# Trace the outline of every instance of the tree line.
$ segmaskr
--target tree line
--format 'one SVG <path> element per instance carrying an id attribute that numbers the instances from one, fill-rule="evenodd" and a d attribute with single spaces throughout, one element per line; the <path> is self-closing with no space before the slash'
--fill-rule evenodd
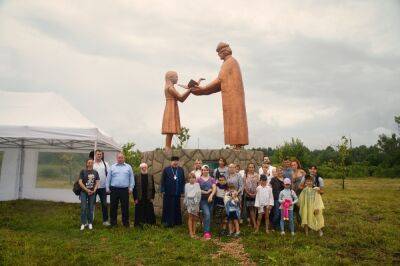
<path id="1" fill-rule="evenodd" d="M 263 152 L 265 156 L 269 156 L 273 164 L 280 164 L 285 157 L 296 158 L 303 164 L 303 168 L 307 168 L 311 165 L 317 165 L 321 174 L 327 178 L 343 178 L 342 174 L 348 177 L 366 177 L 370 176 L 379 177 L 400 177 L 400 137 L 394 133 L 390 135 L 380 134 L 376 144 L 369 146 L 364 145 L 353 147 L 349 144 L 349 139 L 343 136 L 338 146 L 328 146 L 324 149 L 316 149 L 312 150 L 305 146 L 303 142 L 298 138 L 294 138 L 275 148 L 254 148 Z M 400 133 L 400 116 L 395 118 Z"/>

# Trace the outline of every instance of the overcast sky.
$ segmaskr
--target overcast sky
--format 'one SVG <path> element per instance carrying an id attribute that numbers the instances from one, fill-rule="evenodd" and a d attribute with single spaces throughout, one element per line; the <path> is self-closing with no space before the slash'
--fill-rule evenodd
<path id="1" fill-rule="evenodd" d="M 318 148 L 336 144 L 342 135 L 350 136 L 355 145 L 376 143 L 378 134 L 397 132 L 393 117 L 400 114 L 400 1 L 395 1 L 147 1 L 0 1 L 0 90 L 35 92 L 50 91 L 58 93 L 92 121 L 119 142 L 134 141 L 142 151 L 164 146 L 164 139 L 160 132 L 165 101 L 163 91 L 165 71 L 176 70 L 181 83 L 187 83 L 189 79 L 203 77 L 209 82 L 218 75 L 221 62 L 214 50 L 219 41 L 228 42 L 241 66 L 244 81 L 251 147 L 268 146 L 274 147 L 293 137 L 298 137 L 309 147 Z M 191 137 L 188 147 L 197 147 L 199 139 L 200 148 L 219 148 L 224 146 L 221 95 L 217 93 L 209 96 L 190 96 L 185 103 L 179 105 L 182 125 L 189 128 Z"/>

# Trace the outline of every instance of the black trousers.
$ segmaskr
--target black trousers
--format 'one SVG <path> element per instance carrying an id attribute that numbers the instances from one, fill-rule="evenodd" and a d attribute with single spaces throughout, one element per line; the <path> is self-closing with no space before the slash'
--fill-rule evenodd
<path id="1" fill-rule="evenodd" d="M 106 188 L 98 188 L 96 192 L 96 197 L 99 196 L 102 210 L 103 223 L 104 222 L 108 221 L 108 212 L 107 199 Z"/>
<path id="2" fill-rule="evenodd" d="M 129 226 L 129 195 L 128 188 L 124 188 L 110 187 L 111 194 L 110 195 L 110 222 L 111 226 L 115 226 L 117 223 L 117 218 L 118 206 L 119 202 L 121 203 L 122 221 L 123 225 L 127 227 Z"/>

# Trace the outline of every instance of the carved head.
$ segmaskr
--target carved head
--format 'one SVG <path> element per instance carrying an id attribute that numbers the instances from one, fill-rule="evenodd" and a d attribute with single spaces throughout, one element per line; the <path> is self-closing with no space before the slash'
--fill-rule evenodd
<path id="1" fill-rule="evenodd" d="M 170 83 L 175 84 L 176 84 L 178 80 L 178 75 L 176 71 L 168 71 L 165 75 L 165 79 L 166 83 L 172 82 Z"/>
<path id="2" fill-rule="evenodd" d="M 216 50 L 221 60 L 225 60 L 226 57 L 230 55 L 232 55 L 232 51 L 228 43 L 220 42 L 217 46 Z"/>

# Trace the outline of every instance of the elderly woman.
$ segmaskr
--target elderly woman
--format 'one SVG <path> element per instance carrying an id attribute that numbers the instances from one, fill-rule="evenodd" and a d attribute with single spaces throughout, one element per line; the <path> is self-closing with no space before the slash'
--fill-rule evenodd
<path id="1" fill-rule="evenodd" d="M 139 175 L 135 175 L 135 186 L 133 191 L 133 195 L 135 203 L 135 217 L 134 226 L 141 226 L 144 224 L 155 224 L 155 218 L 153 202 L 155 194 L 154 180 L 152 175 L 148 175 L 148 167 L 146 163 L 140 164 L 140 169 L 141 173 Z"/>

